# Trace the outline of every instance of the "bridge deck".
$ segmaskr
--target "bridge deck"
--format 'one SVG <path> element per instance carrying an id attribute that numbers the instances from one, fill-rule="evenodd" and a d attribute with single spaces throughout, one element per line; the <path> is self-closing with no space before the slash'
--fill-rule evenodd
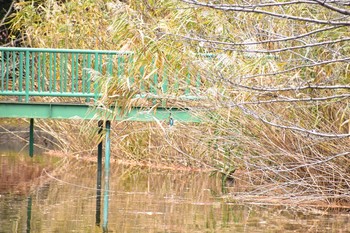
<path id="1" fill-rule="evenodd" d="M 171 117 L 175 120 L 187 122 L 199 122 L 198 118 L 193 116 L 189 108 L 181 108 L 165 104 L 166 99 L 161 96 L 175 96 L 179 100 L 197 100 L 201 98 L 198 94 L 201 84 L 200 76 L 182 70 L 182 79 L 174 75 L 170 76 L 166 66 L 158 67 L 151 61 L 149 66 L 140 66 L 136 72 L 132 52 L 92 50 L 54 49 L 0 47 L 0 117 L 70 119 L 74 118 L 85 119 L 100 119 L 107 116 L 108 119 L 142 121 L 166 120 Z M 137 106 L 133 107 L 125 114 L 120 114 L 122 106 L 99 108 L 103 85 L 114 81 L 123 82 L 137 90 L 134 96 L 136 98 L 152 99 L 154 105 L 146 107 Z"/>

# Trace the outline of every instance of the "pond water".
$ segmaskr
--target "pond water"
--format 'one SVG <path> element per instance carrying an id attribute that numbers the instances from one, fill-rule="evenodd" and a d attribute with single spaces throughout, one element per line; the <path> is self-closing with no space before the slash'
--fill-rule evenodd
<path id="1" fill-rule="evenodd" d="M 63 159 L 55 160 L 56 165 L 60 169 L 52 169 L 53 161 L 45 162 L 47 158 L 38 155 L 32 160 L 23 155 L 4 152 L 0 152 L 0 188 L 0 233 L 17 232 L 163 232 L 337 232 L 350 232 L 350 213 L 327 214 L 314 212 L 305 212 L 289 207 L 254 206 L 235 203 L 227 203 L 222 197 L 221 179 L 205 173 L 161 170 L 124 166 L 112 164 L 108 193 L 104 189 L 100 190 L 96 189 L 97 174 L 96 163 Z M 30 188 L 19 188 L 18 184 L 28 182 L 25 178 L 30 174 L 32 178 Z M 108 194 L 108 210 L 106 208 L 106 194 Z M 105 218 L 107 210 L 108 216 L 108 222 Z M 106 229 L 102 227 L 107 223 Z"/>

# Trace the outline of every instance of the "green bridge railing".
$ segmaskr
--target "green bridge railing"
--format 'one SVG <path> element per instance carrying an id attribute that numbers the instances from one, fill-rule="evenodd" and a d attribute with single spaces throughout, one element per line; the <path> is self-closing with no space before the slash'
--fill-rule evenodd
<path id="1" fill-rule="evenodd" d="M 59 49 L 25 48 L 9 47 L 0 47 L 0 96 L 18 96 L 19 103 L 23 101 L 27 103 L 31 102 L 31 97 L 39 96 L 44 97 L 58 97 L 85 98 L 88 103 L 92 98 L 95 102 L 100 96 L 98 76 L 110 77 L 121 79 L 127 79 L 130 84 L 138 83 L 139 92 L 138 97 L 146 97 L 148 92 L 154 97 L 164 94 L 168 94 L 172 91 L 178 93 L 181 86 L 179 80 L 170 84 L 169 81 L 170 72 L 165 69 L 153 72 L 148 84 L 142 80 L 145 71 L 143 66 L 139 68 L 138 73 L 134 71 L 132 76 L 128 76 L 128 72 L 133 68 L 133 53 L 129 52 L 94 50 Z M 184 82 L 186 87 L 182 89 L 182 99 L 193 99 L 200 98 L 199 96 L 191 95 L 191 89 L 196 89 L 198 94 L 201 84 L 201 80 L 199 75 L 192 77 L 189 74 L 185 76 Z"/>
<path id="2" fill-rule="evenodd" d="M 112 76 L 114 58 L 117 57 L 121 61 L 126 56 L 130 56 L 132 53 L 128 53 L 113 51 L 71 50 L 65 49 L 49 49 L 27 48 L 9 48 L 5 47 L 0 49 L 1 55 L 1 70 L 0 75 L 1 79 L 0 90 L 2 96 L 18 96 L 20 101 L 24 98 L 27 103 L 30 101 L 30 97 L 35 96 L 68 97 L 81 97 L 98 99 L 99 95 L 97 84 L 93 79 L 94 72 L 106 72 Z"/>

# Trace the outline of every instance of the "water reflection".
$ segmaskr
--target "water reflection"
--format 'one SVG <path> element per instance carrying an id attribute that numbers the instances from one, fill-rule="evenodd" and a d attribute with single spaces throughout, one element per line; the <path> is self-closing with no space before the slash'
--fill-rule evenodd
<path id="1" fill-rule="evenodd" d="M 27 208 L 27 223 L 26 232 L 29 233 L 31 232 L 31 217 L 32 201 L 32 197 L 30 196 L 28 197 Z"/>
<path id="2" fill-rule="evenodd" d="M 190 172 L 155 170 L 132 167 L 112 165 L 109 187 L 109 209 L 108 232 L 298 232 L 302 231 L 321 232 L 346 232 L 350 227 L 350 218 L 348 214 L 327 215 L 315 213 L 304 213 L 291 208 L 277 208 L 265 206 L 246 206 L 233 203 L 226 203 L 219 197 L 222 193 L 222 177 L 211 177 L 207 174 Z M 57 172 L 48 172 L 52 178 L 47 179 L 36 185 L 34 190 L 27 195 L 0 194 L 0 232 L 104 232 L 101 226 L 101 207 L 104 208 L 101 187 L 104 187 L 101 179 L 95 178 L 99 176 L 95 163 L 88 163 L 81 161 L 70 161 Z"/>

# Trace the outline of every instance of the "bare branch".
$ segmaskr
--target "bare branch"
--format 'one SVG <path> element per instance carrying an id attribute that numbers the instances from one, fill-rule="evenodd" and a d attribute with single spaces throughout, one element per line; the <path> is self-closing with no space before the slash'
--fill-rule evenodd
<path id="1" fill-rule="evenodd" d="M 262 100 L 247 102 L 242 102 L 238 104 L 242 105 L 256 105 L 263 104 L 282 103 L 288 103 L 307 102 L 312 102 L 325 101 L 337 99 L 345 99 L 350 98 L 350 94 L 344 94 L 340 95 L 335 95 L 322 97 L 318 97 L 300 98 L 294 98 L 284 97 L 284 99 L 276 99 L 266 100 Z M 230 106 L 233 106 L 237 104 L 234 104 Z"/>
<path id="2" fill-rule="evenodd" d="M 250 13 L 261 14 L 277 18 L 294 20 L 297 21 L 308 22 L 316 24 L 333 25 L 337 25 L 350 26 L 350 21 L 344 21 L 326 20 L 322 20 L 303 17 L 294 16 L 294 15 L 281 14 L 274 12 L 267 11 L 256 9 L 258 8 L 241 6 L 222 5 L 218 4 L 206 3 L 195 0 L 180 0 L 186 3 L 195 5 L 203 7 L 211 8 L 216 10 L 227 11 L 241 12 Z"/>
<path id="3" fill-rule="evenodd" d="M 315 2 L 316 2 L 320 5 L 328 9 L 339 13 L 345 15 L 350 15 L 350 11 L 347 11 L 347 10 L 336 7 L 329 4 L 328 5 L 326 1 L 316 0 L 311 0 Z"/>
<path id="4" fill-rule="evenodd" d="M 320 42 L 311 44 L 299 45 L 301 46 L 286 47 L 278 49 L 270 50 L 243 50 L 233 49 L 229 47 L 223 48 L 216 48 L 218 49 L 232 51 L 244 52 L 253 53 L 278 53 L 286 51 L 301 49 L 309 48 L 314 47 L 322 46 L 323 45 L 334 44 L 343 42 L 350 41 L 350 38 L 343 38 L 341 39 L 329 41 Z"/>
<path id="5" fill-rule="evenodd" d="M 245 108 L 239 104 L 233 104 L 231 105 L 240 108 L 245 114 L 253 117 L 268 125 L 278 128 L 290 130 L 299 132 L 304 134 L 308 136 L 310 135 L 320 137 L 334 139 L 346 138 L 350 137 L 350 134 L 334 134 L 328 133 L 318 132 L 315 130 L 309 130 L 295 126 L 290 126 L 282 125 L 269 121 L 266 119 L 260 116 L 254 112 Z"/>
<path id="6" fill-rule="evenodd" d="M 289 172 L 298 169 L 306 167 L 309 167 L 325 163 L 339 157 L 342 157 L 350 155 L 350 152 L 346 151 L 348 152 L 345 152 L 330 156 L 325 159 L 321 160 L 318 160 L 314 162 L 310 163 L 308 163 L 297 166 L 291 167 L 293 168 L 283 169 L 277 170 L 277 172 Z"/>
<path id="7" fill-rule="evenodd" d="M 3 18 L 0 23 L 0 26 L 2 26 L 5 22 L 7 18 L 11 12 L 14 5 L 16 1 L 12 1 L 12 2 L 4 17 Z"/>
<path id="8" fill-rule="evenodd" d="M 301 86 L 291 87 L 277 88 L 263 87 L 247 86 L 239 84 L 237 84 L 228 79 L 222 78 L 223 80 L 232 84 L 235 86 L 245 89 L 247 89 L 262 92 L 275 92 L 294 91 L 298 91 L 310 89 L 321 90 L 327 90 L 346 89 L 350 89 L 350 86 L 348 85 L 337 85 L 331 86 L 313 85 Z"/>
<path id="9" fill-rule="evenodd" d="M 213 40 L 202 38 L 196 38 L 188 36 L 176 34 L 168 33 L 164 34 L 166 35 L 178 37 L 189 40 L 201 42 L 216 44 L 219 44 L 233 46 L 242 46 L 253 45 L 269 43 L 285 42 L 286 41 L 295 40 L 309 36 L 318 33 L 330 30 L 337 29 L 344 26 L 332 26 L 328 27 L 319 29 L 295 36 L 282 38 L 278 39 L 274 39 L 261 41 L 247 42 L 242 43 L 228 42 L 223 41 Z"/>
<path id="10" fill-rule="evenodd" d="M 290 72 L 295 71 L 302 68 L 319 66 L 324 65 L 335 63 L 341 63 L 346 62 L 347 64 L 350 60 L 350 57 L 346 57 L 346 58 L 337 59 L 321 61 L 313 63 L 314 64 L 305 64 L 293 67 L 292 68 L 281 71 L 276 72 L 266 73 L 251 75 L 240 77 L 242 79 L 247 79 L 265 76 L 272 76 L 289 73 Z"/>

